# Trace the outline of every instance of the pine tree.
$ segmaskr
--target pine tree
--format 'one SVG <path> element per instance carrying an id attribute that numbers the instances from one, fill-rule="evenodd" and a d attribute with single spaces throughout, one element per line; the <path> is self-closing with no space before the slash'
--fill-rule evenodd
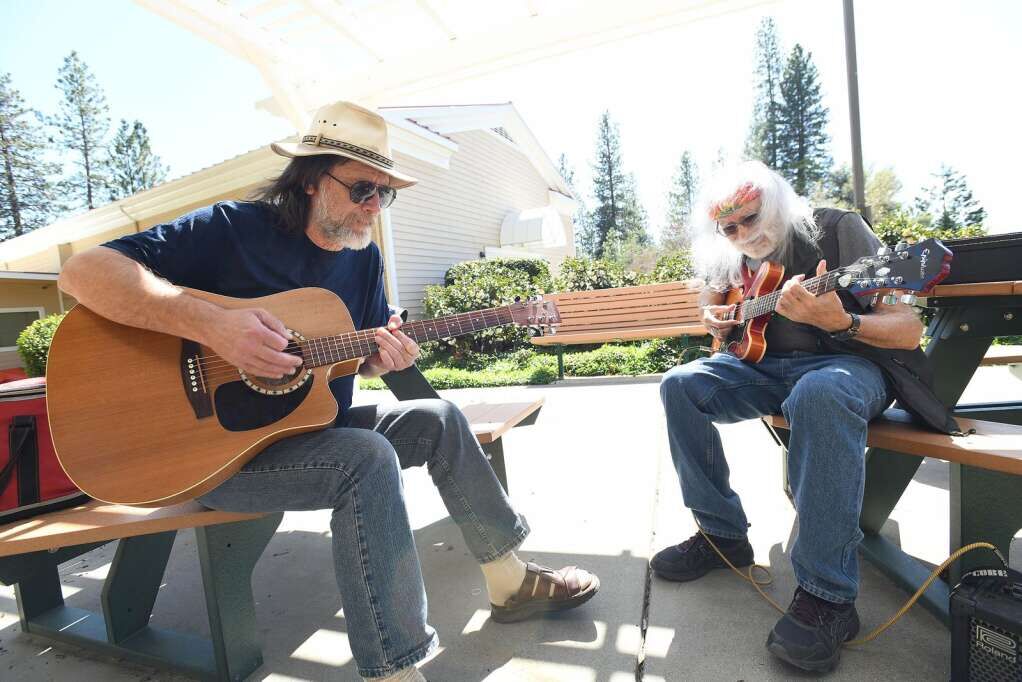
<path id="1" fill-rule="evenodd" d="M 782 106 L 781 90 L 782 72 L 782 61 L 775 23 L 771 17 L 765 17 L 761 22 L 756 34 L 756 66 L 757 92 L 752 121 L 746 142 L 745 154 L 747 158 L 759 160 L 769 167 L 774 169 L 778 167 L 780 146 L 779 131 L 779 119 Z"/>
<path id="2" fill-rule="evenodd" d="M 661 245 L 665 251 L 676 251 L 688 248 L 690 241 L 689 231 L 692 212 L 698 192 L 698 170 L 690 152 L 686 150 L 683 154 L 673 179 L 672 186 L 667 198 L 668 206 L 666 220 L 661 239 Z"/>
<path id="3" fill-rule="evenodd" d="M 798 194 L 805 196 L 814 184 L 824 179 L 831 165 L 828 149 L 829 137 L 826 131 L 829 116 L 829 112 L 822 100 L 818 72 L 812 60 L 811 53 L 804 52 L 800 44 L 796 44 L 786 64 L 780 86 L 783 102 L 778 120 L 779 132 L 778 164 L 777 168 L 790 182 Z"/>
<path id="4" fill-rule="evenodd" d="M 596 159 L 593 163 L 593 190 L 595 207 L 590 215 L 594 234 L 593 255 L 599 259 L 619 252 L 621 243 L 631 241 L 641 244 L 648 244 L 650 239 L 646 229 L 646 215 L 638 200 L 633 176 L 625 173 L 622 167 L 618 128 L 610 119 L 609 112 L 604 112 L 601 117 L 597 136 Z"/>
<path id="5" fill-rule="evenodd" d="M 113 201 L 152 187 L 166 179 L 167 169 L 162 164 L 159 157 L 152 153 L 148 133 L 144 125 L 138 119 L 131 124 L 122 119 L 112 143 L 109 164 L 110 177 L 108 183 L 109 198 Z"/>
<path id="6" fill-rule="evenodd" d="M 575 172 L 566 155 L 562 153 L 558 160 L 558 171 L 572 192 L 576 202 L 576 209 L 572 217 L 574 228 L 574 238 L 577 256 L 592 256 L 595 245 L 595 235 L 584 199 L 575 184 Z"/>
<path id="7" fill-rule="evenodd" d="M 63 190 L 71 201 L 90 209 L 94 208 L 100 202 L 106 182 L 105 141 L 109 126 L 108 109 L 103 92 L 85 63 L 72 51 L 58 72 L 57 88 L 64 94 L 57 113 L 51 120 L 51 125 L 56 128 L 56 137 L 66 150 L 73 153 L 76 170 L 62 185 Z"/>
<path id="8" fill-rule="evenodd" d="M 58 173 L 57 165 L 45 160 L 46 139 L 39 114 L 25 105 L 19 92 L 13 88 L 9 74 L 0 74 L 0 168 L 0 239 L 15 237 L 47 224 L 61 209 L 55 205 L 54 189 L 50 179 Z"/>
<path id="9" fill-rule="evenodd" d="M 943 230 L 956 231 L 963 227 L 983 224 L 987 213 L 975 198 L 968 186 L 964 175 L 947 166 L 942 165 L 940 171 L 934 174 L 936 181 L 928 188 L 924 189 L 923 194 L 916 199 L 916 210 L 928 214 L 933 218 L 933 226 Z"/>

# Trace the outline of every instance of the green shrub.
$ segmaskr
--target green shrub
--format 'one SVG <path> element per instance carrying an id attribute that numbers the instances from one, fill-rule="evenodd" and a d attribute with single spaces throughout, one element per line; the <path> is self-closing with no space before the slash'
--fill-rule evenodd
<path id="1" fill-rule="evenodd" d="M 911 243 L 917 243 L 931 237 L 944 240 L 949 239 L 980 236 L 987 232 L 982 225 L 967 226 L 953 229 L 942 229 L 938 227 L 924 224 L 917 218 L 904 211 L 898 211 L 874 225 L 874 231 L 880 240 L 889 246 L 894 246 L 900 241 L 905 241 Z"/>
<path id="2" fill-rule="evenodd" d="M 657 260 L 652 272 L 647 276 L 647 281 L 651 283 L 659 283 L 690 279 L 695 276 L 690 251 L 684 251 L 676 251 L 662 256 Z"/>
<path id="3" fill-rule="evenodd" d="M 542 294 L 551 287 L 547 262 L 529 259 L 489 259 L 459 263 L 451 267 L 445 275 L 446 286 L 430 286 L 425 289 L 424 310 L 427 317 L 433 318 L 511 304 L 517 299 L 525 299 Z M 493 328 L 442 342 L 441 347 L 459 363 L 467 353 L 499 353 L 527 347 L 529 334 L 525 328 L 509 325 Z"/>
<path id="4" fill-rule="evenodd" d="M 554 289 L 561 292 L 593 290 L 635 285 L 640 283 L 640 278 L 638 274 L 632 271 L 624 269 L 621 265 L 605 259 L 567 258 L 561 264 L 558 275 L 554 281 Z"/>
<path id="5" fill-rule="evenodd" d="M 423 374 L 434 388 L 438 390 L 461 388 L 471 388 L 542 384 L 549 384 L 557 379 L 556 359 L 550 355 L 534 354 L 526 365 L 520 367 L 515 364 L 521 361 L 522 356 L 515 356 L 499 359 L 492 359 L 487 368 L 476 371 L 450 367 L 434 367 L 421 369 Z M 377 390 L 385 387 L 381 379 L 359 379 L 361 389 Z"/>
<path id="6" fill-rule="evenodd" d="M 545 292 L 549 290 L 551 285 L 551 277 L 548 263 L 541 259 L 511 258 L 495 258 L 460 262 L 449 268 L 445 274 L 444 286 L 449 286 L 460 280 L 471 279 L 484 274 L 501 274 L 510 275 L 517 272 L 524 273 L 528 278 L 530 282 L 538 286 Z"/>
<path id="7" fill-rule="evenodd" d="M 45 376 L 47 356 L 54 332 L 65 314 L 53 314 L 33 322 L 20 333 L 16 341 L 17 351 L 25 365 L 27 376 L 32 377 Z"/>

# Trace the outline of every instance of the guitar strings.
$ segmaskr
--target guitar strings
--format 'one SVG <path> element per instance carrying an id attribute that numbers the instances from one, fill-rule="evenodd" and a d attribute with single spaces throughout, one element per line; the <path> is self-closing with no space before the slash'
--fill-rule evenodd
<path id="1" fill-rule="evenodd" d="M 379 348 L 374 340 L 375 329 L 350 332 L 336 336 L 316 338 L 289 344 L 282 352 L 311 356 L 312 360 L 324 359 L 326 363 L 369 356 Z M 512 320 L 504 320 L 497 311 L 494 320 L 487 320 L 488 315 L 480 315 L 478 319 L 471 319 L 479 313 L 491 312 L 487 310 L 464 314 L 472 325 L 467 329 L 458 320 L 458 331 L 454 330 L 448 322 L 441 320 L 447 328 L 445 334 L 440 331 L 438 321 L 433 320 L 411 323 L 402 328 L 414 338 L 421 333 L 423 340 L 431 340 L 431 334 L 437 339 L 477 331 L 483 328 L 508 323 Z M 196 358 L 201 368 L 207 370 L 216 370 L 235 367 L 217 355 L 209 355 Z M 296 345 L 299 353 L 291 352 Z M 481 323 L 483 327 L 477 327 L 474 323 Z M 340 353 L 341 357 L 333 357 Z"/>
<path id="2" fill-rule="evenodd" d="M 351 331 L 335 336 L 320 337 L 299 342 L 290 341 L 283 351 L 293 355 L 310 356 L 314 362 L 321 358 L 325 361 L 311 366 L 316 366 L 366 357 L 373 354 L 379 347 L 374 341 L 375 329 Z M 514 317 L 510 315 L 510 306 L 456 314 L 445 318 L 414 322 L 402 327 L 405 332 L 417 340 L 420 331 L 425 341 L 431 340 L 430 333 L 437 339 L 458 335 L 512 322 Z M 239 369 L 216 354 L 196 357 L 203 380 L 214 380 L 239 373 Z M 446 334 L 442 334 L 439 328 L 441 324 L 446 327 Z M 457 332 L 452 327 L 452 323 L 458 326 Z M 475 327 L 480 322 L 483 327 Z"/>
<path id="3" fill-rule="evenodd" d="M 512 320 L 504 321 L 500 315 L 501 309 L 489 309 L 481 311 L 474 311 L 436 320 L 417 321 L 403 326 L 402 330 L 407 334 L 417 336 L 421 330 L 424 340 L 430 340 L 431 327 L 436 339 L 477 331 L 482 328 L 473 326 L 467 329 L 461 322 L 463 317 L 467 317 L 469 323 L 482 322 L 485 327 L 508 323 Z M 304 344 L 308 348 L 317 353 L 324 351 L 351 350 L 362 345 L 372 346 L 372 339 L 375 335 L 375 329 L 348 332 L 333 336 L 318 337 L 295 343 L 300 346 Z M 194 358 L 199 362 L 211 367 L 218 361 L 228 364 L 217 355 L 207 355 Z M 446 334 L 441 334 L 438 323 L 442 323 L 447 327 Z M 453 319 L 460 329 L 455 331 L 447 319 Z M 486 319 L 491 311 L 497 320 L 491 321 Z M 283 352 L 288 352 L 292 345 L 290 342 Z M 481 320 L 473 320 L 471 316 L 479 316 Z"/>

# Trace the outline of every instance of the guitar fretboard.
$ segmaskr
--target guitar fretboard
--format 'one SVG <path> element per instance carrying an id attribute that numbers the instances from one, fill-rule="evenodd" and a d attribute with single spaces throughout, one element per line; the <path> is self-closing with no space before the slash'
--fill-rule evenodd
<path id="1" fill-rule="evenodd" d="M 733 312 L 732 319 L 750 320 L 774 311 L 782 293 L 779 289 L 772 292 L 744 302 Z M 801 285 L 813 295 L 818 296 L 834 290 L 838 288 L 838 279 L 844 272 L 839 269 L 810 279 L 804 280 Z"/>
<path id="2" fill-rule="evenodd" d="M 454 337 L 513 322 L 510 307 L 504 306 L 404 324 L 399 329 L 418 343 Z M 300 343 L 306 367 L 315 367 L 353 359 L 367 357 L 379 350 L 375 338 L 375 329 L 367 329 L 337 335 L 308 339 Z"/>

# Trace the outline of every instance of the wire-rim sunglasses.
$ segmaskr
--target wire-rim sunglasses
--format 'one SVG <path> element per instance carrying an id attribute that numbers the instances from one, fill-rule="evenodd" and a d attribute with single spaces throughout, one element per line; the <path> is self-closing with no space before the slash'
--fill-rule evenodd
<path id="1" fill-rule="evenodd" d="M 324 173 L 349 190 L 349 197 L 352 202 L 358 204 L 362 204 L 370 199 L 374 194 L 378 194 L 381 209 L 388 208 L 393 202 L 396 197 L 397 190 L 392 187 L 385 185 L 381 185 L 365 180 L 357 181 L 350 185 L 332 175 L 330 172 Z"/>
<path id="2" fill-rule="evenodd" d="M 759 220 L 759 213 L 752 213 L 739 221 L 722 225 L 721 223 L 717 222 L 716 227 L 719 234 L 726 237 L 730 237 L 736 234 L 740 226 L 750 228 Z"/>

